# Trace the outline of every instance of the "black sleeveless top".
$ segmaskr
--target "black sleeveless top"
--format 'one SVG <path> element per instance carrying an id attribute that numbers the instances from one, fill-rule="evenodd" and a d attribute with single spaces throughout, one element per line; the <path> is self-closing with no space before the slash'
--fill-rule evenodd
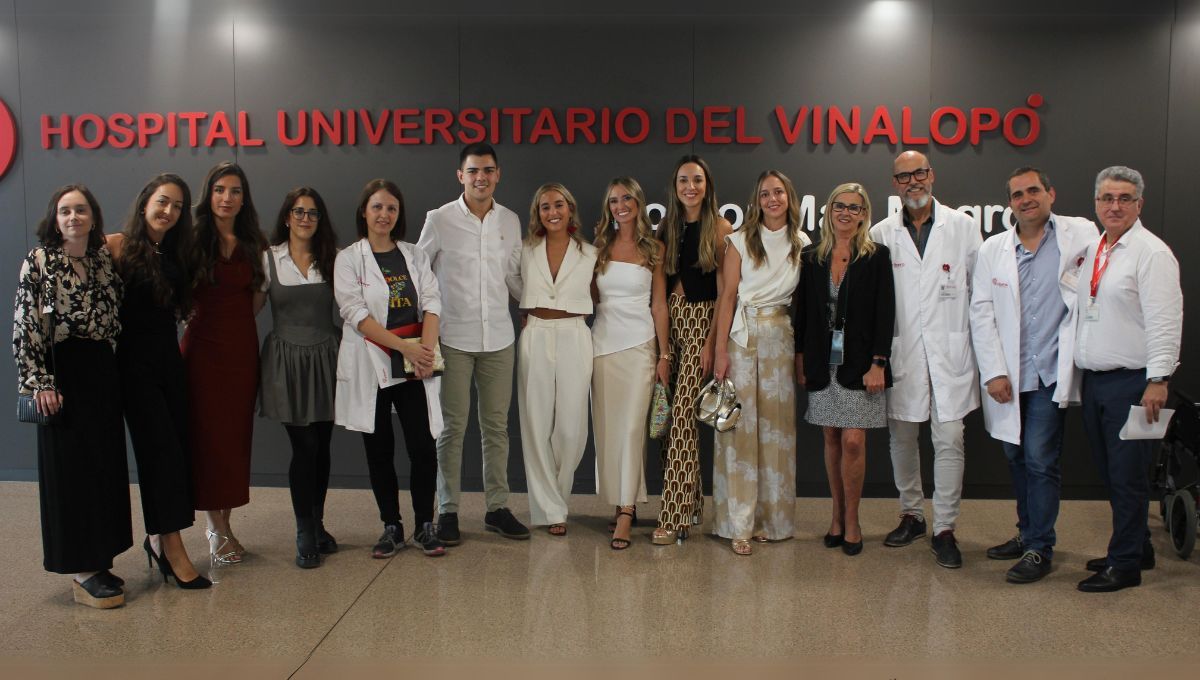
<path id="1" fill-rule="evenodd" d="M 706 273 L 701 270 L 698 265 L 701 226 L 700 222 L 686 223 L 681 238 L 676 269 L 677 273 L 673 279 L 681 282 L 687 302 L 701 302 L 717 300 L 717 287 L 716 270 Z M 672 281 L 668 290 L 674 290 L 674 281 Z"/>
<path id="2" fill-rule="evenodd" d="M 133 272 L 129 279 L 125 281 L 124 297 L 120 310 L 120 317 L 123 333 L 130 334 L 170 334 L 173 338 L 176 334 L 176 305 L 164 306 L 156 302 L 150 280 L 137 272 Z M 183 269 L 178 261 L 177 255 L 173 248 L 157 256 L 162 267 L 164 275 L 173 293 L 172 302 L 177 302 L 185 283 Z"/>

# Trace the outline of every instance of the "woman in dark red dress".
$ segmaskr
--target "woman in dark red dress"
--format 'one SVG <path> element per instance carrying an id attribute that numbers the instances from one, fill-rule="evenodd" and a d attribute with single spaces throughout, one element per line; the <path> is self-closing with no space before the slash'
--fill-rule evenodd
<path id="1" fill-rule="evenodd" d="M 265 247 L 246 176 L 239 166 L 225 161 L 209 171 L 195 214 L 193 312 L 182 341 L 189 391 L 194 507 L 206 512 L 211 556 L 214 564 L 239 563 L 245 551 L 230 528 L 230 509 L 248 504 L 251 445 L 258 379 L 258 341 L 254 316 L 262 306 L 265 295 L 257 292 L 263 283 L 262 252 Z"/>

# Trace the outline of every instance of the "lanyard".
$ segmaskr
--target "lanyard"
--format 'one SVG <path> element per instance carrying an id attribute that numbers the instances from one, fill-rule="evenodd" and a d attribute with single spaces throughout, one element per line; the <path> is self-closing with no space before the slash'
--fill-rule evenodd
<path id="1" fill-rule="evenodd" d="M 1104 234 L 1098 246 L 1093 265 L 1093 271 L 1090 286 L 1090 297 L 1093 302 L 1097 296 L 1098 286 L 1100 281 L 1108 266 L 1113 245 L 1108 245 L 1107 234 Z"/>

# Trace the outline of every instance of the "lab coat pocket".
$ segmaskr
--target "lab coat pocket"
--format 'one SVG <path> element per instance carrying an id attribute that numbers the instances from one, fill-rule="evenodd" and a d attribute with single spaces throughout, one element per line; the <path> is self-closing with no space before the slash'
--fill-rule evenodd
<path id="1" fill-rule="evenodd" d="M 949 368 L 957 375 L 961 375 L 971 370 L 972 350 L 970 346 L 970 338 L 968 332 L 953 331 L 948 333 L 948 355 Z"/>

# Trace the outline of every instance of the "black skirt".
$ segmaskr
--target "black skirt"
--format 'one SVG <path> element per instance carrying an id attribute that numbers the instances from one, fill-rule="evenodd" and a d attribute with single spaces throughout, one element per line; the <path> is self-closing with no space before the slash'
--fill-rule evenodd
<path id="1" fill-rule="evenodd" d="M 39 489 L 45 570 L 52 572 L 70 574 L 111 568 L 114 557 L 132 546 L 129 485 L 117 368 L 113 352 L 107 341 L 71 338 L 57 344 L 54 372 L 64 403 L 63 417 L 57 425 L 38 425 Z"/>
<path id="2" fill-rule="evenodd" d="M 194 522 L 189 446 L 186 377 L 178 343 L 172 328 L 170 333 L 123 333 L 119 340 L 117 354 L 124 414 L 137 464 L 142 510 L 147 534 L 157 534 L 176 532 L 192 526 Z"/>

